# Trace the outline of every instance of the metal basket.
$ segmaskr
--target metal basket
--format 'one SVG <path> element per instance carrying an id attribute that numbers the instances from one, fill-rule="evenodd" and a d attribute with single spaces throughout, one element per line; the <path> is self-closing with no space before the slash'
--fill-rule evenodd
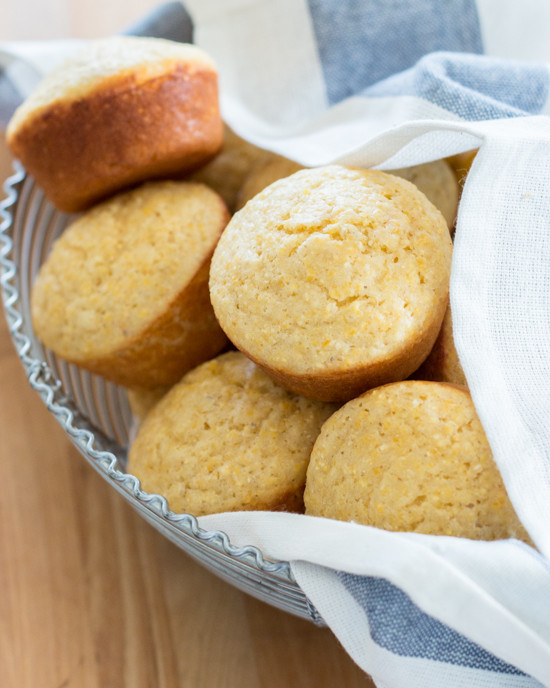
<path id="1" fill-rule="evenodd" d="M 14 173 L 4 184 L 5 198 L 0 205 L 0 279 L 7 321 L 14 344 L 24 366 L 30 385 L 40 396 L 51 413 L 86 460 L 152 525 L 165 536 L 212 572 L 241 590 L 274 606 L 323 626 L 321 617 L 294 580 L 288 562 L 269 560 L 256 546 L 234 547 L 226 534 L 220 531 L 206 531 L 200 528 L 194 515 L 171 513 L 164 497 L 142 491 L 137 478 L 125 472 L 131 415 L 124 390 L 58 358 L 35 338 L 30 315 L 30 292 L 33 281 L 53 242 L 63 230 L 71 218 L 55 209 L 17 162 Z"/>

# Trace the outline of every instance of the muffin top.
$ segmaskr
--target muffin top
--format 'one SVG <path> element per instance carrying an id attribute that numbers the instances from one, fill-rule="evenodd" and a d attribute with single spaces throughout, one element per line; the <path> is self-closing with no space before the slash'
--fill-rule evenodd
<path id="1" fill-rule="evenodd" d="M 488 540 L 511 537 L 529 540 L 512 507 L 469 393 L 464 388 L 442 383 L 422 381 L 403 381 L 373 389 L 344 405 L 325 424 L 312 452 L 305 495 L 306 513 L 366 524 L 393 531 L 410 531 Z"/>
<path id="2" fill-rule="evenodd" d="M 258 367 L 239 352 L 229 352 L 201 365 L 183 377 L 182 381 L 170 390 L 147 415 L 129 454 L 129 468 L 141 481 L 144 490 L 165 495 L 172 510 L 189 512 L 197 515 L 240 509 L 273 509 L 301 503 L 306 470 L 311 448 L 323 422 L 334 409 L 333 405 L 308 400 L 288 392 L 273 382 Z"/>
<path id="3" fill-rule="evenodd" d="M 206 186 L 196 183 L 165 181 L 151 182 L 112 198 L 92 208 L 75 221 L 54 244 L 52 251 L 41 268 L 33 288 L 31 299 L 32 317 L 37 336 L 60 356 L 73 360 L 100 356 L 115 349 L 139 333 L 167 308 L 210 256 L 228 217 L 227 209 L 219 196 Z"/>
<path id="4" fill-rule="evenodd" d="M 344 370 L 368 362 L 386 361 L 424 330 L 447 297 L 452 245 L 447 226 L 440 212 L 411 183 L 379 171 L 329 166 L 297 172 L 268 186 L 235 214 L 226 228 L 213 257 L 210 276 L 210 289 L 213 306 L 222 327 L 235 344 L 260 364 L 289 369 L 299 374 Z"/>
<path id="5" fill-rule="evenodd" d="M 135 85 L 162 75 L 178 64 L 185 63 L 188 69 L 202 69 L 217 70 L 213 61 L 203 50 L 195 46 L 159 38 L 122 36 L 114 36 L 91 41 L 73 55 L 68 58 L 41 81 L 33 92 L 15 112 L 7 128 L 8 138 L 31 117 L 39 114 L 44 108 L 60 101 L 71 101 L 85 97 L 106 84 L 130 76 Z"/>

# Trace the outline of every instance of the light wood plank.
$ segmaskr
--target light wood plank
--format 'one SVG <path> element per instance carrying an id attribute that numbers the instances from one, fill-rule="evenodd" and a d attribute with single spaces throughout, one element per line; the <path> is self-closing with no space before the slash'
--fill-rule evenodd
<path id="1" fill-rule="evenodd" d="M 321 629 L 247 596 L 204 569 L 147 524 L 80 456 L 29 386 L 0 312 L 0 684 L 4 688 L 100 688 L 122 686 L 129 688 L 269 688 L 343 685 L 349 688 L 367 688 L 373 684 L 351 660 L 328 629 Z M 120 31 L 157 5 L 152 0 L 79 2 L 75 1 L 1 0 L 0 40 L 40 39 L 101 36 Z M 11 167 L 4 143 L 0 147 L 0 172 L 4 179 Z"/>
<path id="2" fill-rule="evenodd" d="M 182 685 L 200 688 L 244 686 L 257 688 L 347 685 L 352 688 L 372 685 L 345 653 L 328 629 L 321 629 L 245 595 L 207 571 L 147 524 L 85 461 L 72 446 L 35 393 L 29 387 L 2 320 L 0 327 L 0 483 L 3 489 L 0 510 L 0 685 L 12 688 L 27 686 L 96 688 L 112 686 L 175 688 Z"/>

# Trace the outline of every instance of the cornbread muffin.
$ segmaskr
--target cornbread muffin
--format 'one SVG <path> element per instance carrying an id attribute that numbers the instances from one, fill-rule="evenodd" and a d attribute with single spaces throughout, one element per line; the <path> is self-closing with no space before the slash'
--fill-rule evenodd
<path id="1" fill-rule="evenodd" d="M 450 229 L 454 224 L 458 205 L 459 189 L 455 175 L 449 163 L 444 160 L 439 160 L 406 168 L 388 171 L 389 173 L 408 180 L 414 184 L 442 213 Z M 262 161 L 252 169 L 246 178 L 238 196 L 237 210 L 241 208 L 254 196 L 276 180 L 286 177 L 304 168 L 302 165 L 281 156 L 274 155 L 272 158 Z"/>
<path id="2" fill-rule="evenodd" d="M 238 210 L 244 206 L 248 201 L 269 185 L 278 180 L 286 177 L 304 168 L 296 162 L 279 155 L 272 154 L 272 156 L 260 162 L 252 168 L 243 183 L 238 194 L 236 209 Z"/>
<path id="3" fill-rule="evenodd" d="M 454 226 L 459 202 L 459 187 L 457 179 L 451 166 L 445 159 L 434 161 L 410 167 L 390 171 L 390 173 L 411 181 L 440 210 L 447 222 L 450 229 Z"/>
<path id="4" fill-rule="evenodd" d="M 130 409 L 133 415 L 138 421 L 142 421 L 148 413 L 172 386 L 160 386 L 149 389 L 127 389 L 126 391 Z"/>
<path id="5" fill-rule="evenodd" d="M 345 401 L 373 386 L 407 377 L 419 366 L 433 346 L 446 308 L 451 256 L 451 239 L 443 216 L 412 183 L 384 172 L 331 166 L 300 171 L 267 187 L 233 216 L 222 236 L 212 259 L 210 282 L 211 299 L 220 324 L 236 347 L 262 367 L 273 379 L 293 392 L 324 401 Z"/>
<path id="6" fill-rule="evenodd" d="M 120 189 L 143 181 L 193 169 L 208 161 L 221 148 L 223 131 L 218 102 L 217 69 L 208 55 L 194 46 L 156 38 L 134 37 L 113 37 L 93 41 L 47 76 L 15 113 L 7 128 L 7 141 L 11 150 L 43 189 L 51 202 L 64 212 L 80 211 Z"/>
<path id="7" fill-rule="evenodd" d="M 276 155 L 260 148 L 238 136 L 231 128 L 225 125 L 223 146 L 217 155 L 208 163 L 190 175 L 188 179 L 204 183 L 216 191 L 224 200 L 232 213 L 237 207 L 237 199 L 241 188 L 248 174 L 261 161 L 267 160 Z"/>
<path id="8" fill-rule="evenodd" d="M 76 220 L 55 243 L 39 273 L 31 294 L 31 311 L 35 333 L 42 342 L 59 356 L 125 387 L 148 388 L 174 384 L 189 369 L 218 353 L 226 343 L 226 338 L 217 323 L 209 300 L 208 277 L 211 254 L 228 218 L 228 212 L 221 198 L 206 186 L 189 182 L 160 181 L 149 183 L 99 204 Z"/>
<path id="9" fill-rule="evenodd" d="M 482 427 L 468 392 L 457 386 L 425 381 L 405 381 L 374 389 L 349 402 L 327 420 L 314 446 L 307 474 L 305 501 L 307 514 L 360 523 L 394 531 L 409 531 L 486 540 L 514 537 L 530 542 L 511 505 Z"/>
<path id="10" fill-rule="evenodd" d="M 449 306 L 445 314 L 440 332 L 432 350 L 425 361 L 413 375 L 414 379 L 420 379 L 452 383 L 467 387 L 467 382 L 454 344 L 451 311 Z"/>
<path id="11" fill-rule="evenodd" d="M 203 364 L 183 377 L 147 415 L 129 452 L 129 471 L 138 477 L 145 491 L 164 495 L 173 511 L 203 515 L 217 512 L 241 510 L 276 510 L 303 511 L 303 492 L 310 451 L 324 421 L 335 409 L 332 405 L 311 401 L 289 393 L 274 383 L 253 363 L 238 352 L 229 352 Z"/>

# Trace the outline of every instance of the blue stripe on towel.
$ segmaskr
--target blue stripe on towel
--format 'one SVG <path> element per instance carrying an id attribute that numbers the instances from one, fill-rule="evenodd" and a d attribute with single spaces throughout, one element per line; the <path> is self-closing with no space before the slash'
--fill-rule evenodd
<path id="1" fill-rule="evenodd" d="M 475 0 L 348 0 L 342 3 L 331 0 L 308 0 L 309 7 L 327 88 L 329 102 L 334 103 L 358 93 L 370 85 L 413 66 L 423 55 L 436 51 L 458 51 L 470 53 L 482 53 L 483 49 L 478 15 Z"/>
<path id="2" fill-rule="evenodd" d="M 525 675 L 515 667 L 502 661 L 465 637 L 419 609 L 403 591 L 385 579 L 373 577 L 364 577 L 338 572 L 338 576 L 348 591 L 366 612 L 373 641 L 382 647 L 400 656 L 424 658 L 450 664 L 505 674 Z"/>
<path id="3" fill-rule="evenodd" d="M 361 94 L 367 97 L 381 97 L 411 95 L 423 98 L 467 120 L 478 120 L 539 114 L 547 99 L 549 87 L 549 70 L 541 64 L 500 59 L 483 56 L 440 52 L 425 56 L 412 68 L 388 78 L 364 90 Z"/>

